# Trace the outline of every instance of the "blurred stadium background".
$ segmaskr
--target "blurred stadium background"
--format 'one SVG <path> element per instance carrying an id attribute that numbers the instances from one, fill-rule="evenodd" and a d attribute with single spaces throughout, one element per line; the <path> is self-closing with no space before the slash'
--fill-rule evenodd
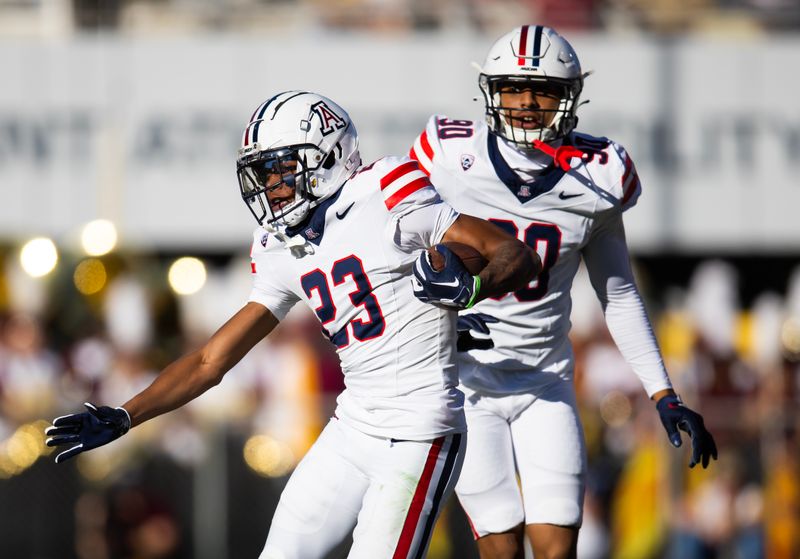
<path id="1" fill-rule="evenodd" d="M 181 558 L 219 559 L 257 556 L 286 477 L 327 419 L 342 383 L 335 355 L 308 314 L 298 311 L 209 393 L 180 411 L 147 423 L 113 445 L 56 468 L 41 432 L 53 416 L 76 410 L 86 400 L 118 405 L 148 383 L 163 365 L 202 340 L 245 301 L 250 285 L 248 257 L 253 221 L 238 196 L 233 162 L 242 126 L 258 103 L 280 89 L 317 89 L 348 108 L 360 131 L 365 160 L 406 151 L 431 112 L 478 120 L 483 113 L 471 60 L 480 61 L 495 37 L 524 22 L 552 24 L 574 43 L 585 69 L 596 71 L 586 82 L 580 129 L 622 141 L 637 162 L 645 193 L 625 220 L 638 277 L 677 389 L 704 416 L 720 447 L 720 460 L 707 471 L 687 469 L 687 448 L 671 450 L 651 403 L 611 342 L 586 277 L 576 279 L 573 316 L 578 385 L 590 454 L 590 475 L 580 553 L 581 558 L 800 558 L 800 266 L 800 109 L 800 3 L 785 0 L 0 0 L 0 553 L 3 557 L 40 559 Z M 474 558 L 467 525 L 456 504 L 451 502 L 434 535 L 430 558 Z"/>

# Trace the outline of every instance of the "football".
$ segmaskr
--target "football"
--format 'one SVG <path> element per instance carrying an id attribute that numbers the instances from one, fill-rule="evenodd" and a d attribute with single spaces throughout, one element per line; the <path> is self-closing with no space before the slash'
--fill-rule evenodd
<path id="1" fill-rule="evenodd" d="M 455 254 L 461 261 L 469 272 L 474 275 L 478 274 L 486 265 L 488 262 L 478 250 L 466 244 L 455 242 L 444 242 L 443 244 Z M 437 271 L 441 270 L 444 265 L 444 257 L 431 246 L 428 250 L 430 261 L 433 268 Z"/>

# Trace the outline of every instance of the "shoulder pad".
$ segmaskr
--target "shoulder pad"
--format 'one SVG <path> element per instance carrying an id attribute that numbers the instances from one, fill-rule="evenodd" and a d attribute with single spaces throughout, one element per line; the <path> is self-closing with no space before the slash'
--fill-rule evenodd
<path id="1" fill-rule="evenodd" d="M 445 165 L 444 154 L 447 144 L 447 140 L 467 139 L 475 136 L 475 122 L 470 120 L 455 120 L 443 115 L 433 115 L 428 121 L 425 129 L 417 138 L 409 153 L 410 157 L 419 161 L 424 172 L 429 176 L 434 164 Z"/>
<path id="2" fill-rule="evenodd" d="M 266 251 L 266 247 L 269 239 L 269 233 L 261 227 L 257 227 L 254 231 L 250 254 L 251 262 L 251 273 L 256 274 L 258 270 L 257 270 L 255 258 L 258 253 L 262 253 Z"/>
<path id="3" fill-rule="evenodd" d="M 269 238 L 269 233 L 265 229 L 261 227 L 257 227 L 253 233 L 253 241 L 251 251 L 251 256 L 257 252 L 261 252 L 265 251 Z"/>
<path id="4" fill-rule="evenodd" d="M 615 189 L 613 193 L 618 194 L 622 211 L 625 211 L 635 205 L 641 193 L 641 185 L 637 171 L 631 158 L 623 146 L 611 141 L 611 146 L 618 159 L 619 165 L 616 171 L 616 179 L 612 178 Z"/>
<path id="5" fill-rule="evenodd" d="M 437 137 L 436 124 L 439 115 L 434 115 L 429 118 L 425 128 L 415 140 L 408 154 L 410 158 L 419 162 L 424 173 L 429 176 L 431 172 L 436 154 L 440 148 Z"/>
<path id="6" fill-rule="evenodd" d="M 596 165 L 600 171 L 597 176 L 602 180 L 599 186 L 608 192 L 618 200 L 620 209 L 624 211 L 635 205 L 641 191 L 641 184 L 634 163 L 623 146 L 605 137 L 596 137 L 580 133 L 573 133 L 572 139 L 575 146 L 586 154 L 583 161 L 588 165 Z"/>
<path id="7" fill-rule="evenodd" d="M 372 169 L 375 173 L 375 178 L 379 181 L 379 185 L 385 206 L 391 212 L 397 212 L 402 207 L 412 202 L 418 196 L 410 196 L 413 194 L 424 189 L 429 189 L 435 196 L 436 194 L 427 175 L 423 170 L 419 162 L 405 156 L 389 156 L 374 163 Z"/>

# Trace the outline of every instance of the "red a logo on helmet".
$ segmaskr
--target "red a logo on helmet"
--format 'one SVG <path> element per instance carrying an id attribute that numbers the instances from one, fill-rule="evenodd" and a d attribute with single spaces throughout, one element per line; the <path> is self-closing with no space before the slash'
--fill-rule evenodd
<path id="1" fill-rule="evenodd" d="M 313 105 L 312 104 L 311 110 L 320 118 L 322 135 L 325 136 L 337 130 L 343 129 L 346 125 L 345 120 L 334 112 L 324 101 L 319 101 Z"/>

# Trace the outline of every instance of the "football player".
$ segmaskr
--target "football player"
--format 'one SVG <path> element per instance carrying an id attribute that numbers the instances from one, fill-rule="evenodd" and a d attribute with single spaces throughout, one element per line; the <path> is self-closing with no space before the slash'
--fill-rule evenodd
<path id="1" fill-rule="evenodd" d="M 439 197 L 417 162 L 405 157 L 388 157 L 362 167 L 356 130 L 346 111 L 328 98 L 304 91 L 287 91 L 268 99 L 255 110 L 244 132 L 237 167 L 241 195 L 258 222 L 252 249 L 253 288 L 248 302 L 199 349 L 170 364 L 149 387 L 118 408 L 86 404 L 86 412 L 56 418 L 47 431 L 49 446 L 65 445 L 56 462 L 107 443 L 145 421 L 187 403 L 221 381 L 224 375 L 300 301 L 311 308 L 340 355 L 346 388 L 339 396 L 335 415 L 291 476 L 273 518 L 261 558 L 321 558 L 352 532 L 351 558 L 423 557 L 436 516 L 458 477 L 466 443 L 462 393 L 458 390 L 455 358 L 456 310 L 526 284 L 540 268 L 538 256 L 524 244 L 485 221 L 458 214 Z M 424 249 L 448 241 L 462 242 L 476 248 L 490 262 L 474 277 L 441 245 L 446 264 L 434 271 Z M 417 291 L 430 305 L 415 297 L 411 268 L 429 287 Z"/>
<path id="2" fill-rule="evenodd" d="M 717 457 L 715 444 L 699 415 L 685 406 L 674 392 L 632 274 L 621 215 L 635 204 L 641 192 L 639 176 L 627 151 L 612 140 L 576 132 L 577 110 L 585 76 L 572 46 L 552 28 L 526 24 L 504 35 L 491 47 L 479 75 L 479 86 L 485 100 L 485 123 L 434 115 L 409 152 L 429 175 L 443 199 L 460 211 L 487 219 L 538 251 L 544 268 L 535 281 L 510 294 L 484 300 L 459 320 L 460 348 L 472 350 L 460 354 L 460 379 L 465 394 L 470 443 L 456 492 L 470 520 L 482 559 L 523 557 L 523 535 L 529 536 L 536 558 L 574 557 L 582 514 L 586 467 L 584 439 L 575 401 L 572 349 L 568 337 L 571 304 L 570 289 L 581 259 L 585 262 L 614 340 L 652 398 L 673 445 L 681 446 L 679 428 L 690 433 L 693 447 L 690 467 Z M 491 342 L 471 333 L 491 331 Z"/>

